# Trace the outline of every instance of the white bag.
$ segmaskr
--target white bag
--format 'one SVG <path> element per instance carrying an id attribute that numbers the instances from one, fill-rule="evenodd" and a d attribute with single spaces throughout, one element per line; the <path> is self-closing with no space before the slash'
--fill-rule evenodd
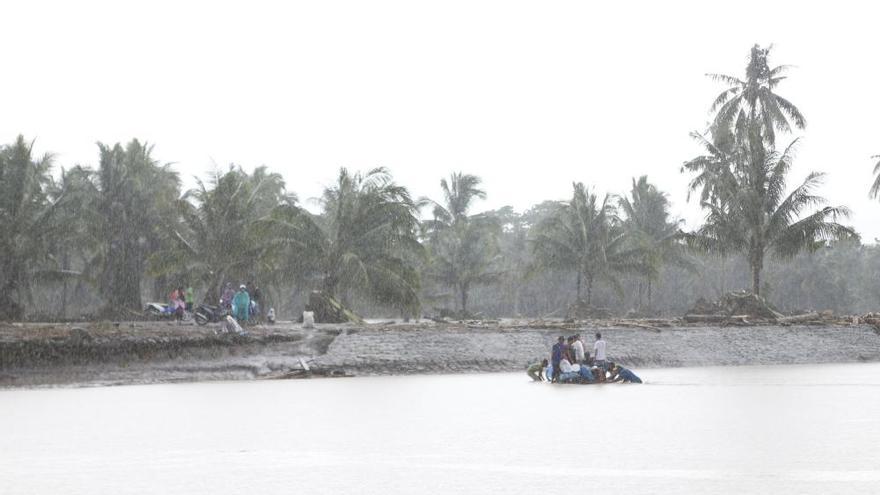
<path id="1" fill-rule="evenodd" d="M 314 328 L 315 321 L 314 318 L 314 312 L 310 311 L 303 311 L 303 328 L 308 329 Z"/>
<path id="2" fill-rule="evenodd" d="M 235 333 L 239 335 L 246 335 L 246 333 L 236 320 L 231 316 L 227 315 L 224 323 L 222 326 L 224 332 L 229 333 Z"/>

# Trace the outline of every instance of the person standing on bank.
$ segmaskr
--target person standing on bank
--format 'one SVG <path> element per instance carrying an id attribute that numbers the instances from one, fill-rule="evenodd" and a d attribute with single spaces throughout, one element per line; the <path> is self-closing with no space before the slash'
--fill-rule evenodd
<path id="1" fill-rule="evenodd" d="M 185 292 L 185 301 L 186 311 L 191 313 L 193 312 L 194 302 L 195 301 L 194 296 L 194 291 L 192 287 L 188 286 Z"/>
<path id="2" fill-rule="evenodd" d="M 606 342 L 602 338 L 601 332 L 595 334 L 596 341 L 594 345 L 594 365 L 600 368 L 603 372 L 607 371 L 606 362 Z"/>
<path id="3" fill-rule="evenodd" d="M 250 303 L 250 298 L 245 285 L 241 285 L 238 292 L 234 296 L 232 300 L 233 316 L 238 322 L 243 324 L 248 322 Z"/>
<path id="4" fill-rule="evenodd" d="M 261 303 L 262 305 L 262 292 L 259 287 L 252 283 L 251 285 L 252 289 L 249 292 L 251 300 L 254 303 L 253 306 L 254 309 L 253 314 L 255 320 L 258 320 L 261 314 L 262 310 Z"/>

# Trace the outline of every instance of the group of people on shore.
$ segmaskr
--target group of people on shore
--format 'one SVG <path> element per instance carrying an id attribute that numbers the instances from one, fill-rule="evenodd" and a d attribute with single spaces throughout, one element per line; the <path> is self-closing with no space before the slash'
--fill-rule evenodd
<path id="1" fill-rule="evenodd" d="M 607 360 L 606 350 L 607 344 L 603 339 L 601 333 L 596 333 L 592 357 L 586 349 L 580 335 L 576 334 L 568 337 L 559 336 L 556 342 L 551 349 L 550 358 L 529 366 L 527 373 L 535 381 L 549 381 L 553 383 L 584 383 L 607 382 L 642 383 L 641 379 L 630 370 L 615 363 Z"/>
<path id="2" fill-rule="evenodd" d="M 227 311 L 240 323 L 246 323 L 259 318 L 261 309 L 262 292 L 260 288 L 251 282 L 239 286 L 238 291 L 234 290 L 232 282 L 226 282 L 223 287 L 219 303 L 221 308 Z M 188 287 L 179 286 L 171 290 L 166 311 L 179 320 L 187 320 L 194 310 L 195 297 L 193 287 Z"/>
<path id="3" fill-rule="evenodd" d="M 192 287 L 188 287 L 184 290 L 183 286 L 178 286 L 177 288 L 173 289 L 169 296 L 169 301 L 168 308 L 169 312 L 173 313 L 176 319 L 181 320 L 185 319 L 186 313 L 192 313 L 194 302 L 194 291 Z"/>
<path id="4" fill-rule="evenodd" d="M 231 282 L 226 282 L 220 298 L 220 305 L 230 311 L 233 317 L 240 323 L 246 324 L 251 320 L 255 320 L 259 318 L 261 309 L 262 293 L 261 289 L 250 281 L 248 284 L 241 284 L 237 291 L 233 290 L 233 286 Z"/>

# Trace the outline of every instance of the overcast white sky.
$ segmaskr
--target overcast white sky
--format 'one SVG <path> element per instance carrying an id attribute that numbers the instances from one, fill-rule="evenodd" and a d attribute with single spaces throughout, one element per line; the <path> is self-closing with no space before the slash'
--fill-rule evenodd
<path id="1" fill-rule="evenodd" d="M 439 197 L 439 179 L 455 169 L 482 176 L 489 196 L 479 209 L 511 205 L 520 211 L 542 200 L 567 198 L 574 180 L 593 185 L 598 192 L 624 193 L 633 176 L 645 174 L 671 195 L 674 212 L 694 227 L 702 217 L 697 205 L 685 203 L 687 177 L 679 173 L 680 163 L 699 152 L 687 133 L 704 129 L 711 100 L 723 88 L 703 75 L 709 71 L 741 75 L 752 43 L 775 44 L 771 63 L 798 66 L 777 90 L 803 110 L 808 122 L 792 178 L 800 181 L 810 169 L 829 173 L 823 192 L 833 204 L 846 204 L 855 212 L 851 221 L 869 242 L 880 235 L 880 202 L 867 199 L 873 163 L 869 156 L 880 153 L 880 79 L 878 13 L 871 2 L 821 2 L 823 8 L 803 2 L 697 2 L 468 1 L 431 2 L 314 1 L 280 5 L 270 2 L 6 2 L 3 9 L 0 138 L 8 143 L 19 133 L 36 140 L 38 151 L 55 151 L 58 165 L 96 164 L 96 141 L 111 143 L 136 137 L 156 144 L 155 157 L 172 162 L 186 179 L 234 161 L 250 169 L 262 163 L 283 174 L 290 188 L 304 199 L 317 196 L 341 165 L 360 170 L 383 164 L 417 196 Z"/>

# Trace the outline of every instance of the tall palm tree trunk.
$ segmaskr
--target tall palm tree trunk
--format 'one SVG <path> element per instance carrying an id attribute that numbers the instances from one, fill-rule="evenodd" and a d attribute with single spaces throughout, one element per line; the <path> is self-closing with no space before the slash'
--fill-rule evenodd
<path id="1" fill-rule="evenodd" d="M 520 314 L 521 300 L 520 302 L 522 289 L 521 284 L 517 283 L 514 290 L 514 315 L 519 316 Z"/>
<path id="2" fill-rule="evenodd" d="M 9 281 L 0 291 L 0 318 L 4 319 L 15 320 L 22 319 L 24 312 L 22 306 L 17 303 L 13 297 L 13 294 L 17 293 L 16 283 L 13 281 Z"/>
<path id="3" fill-rule="evenodd" d="M 57 318 L 62 319 L 66 318 L 68 301 L 69 294 L 68 293 L 68 281 L 66 276 L 62 283 L 61 304 L 58 313 Z M 61 266 L 63 270 L 70 270 L 70 257 L 68 252 L 66 249 L 62 252 L 61 261 Z"/>
<path id="4" fill-rule="evenodd" d="M 763 252 L 757 251 L 750 256 L 750 262 L 752 273 L 753 294 L 760 295 L 761 272 L 763 268 Z"/>
<path id="5" fill-rule="evenodd" d="M 637 308 L 640 312 L 643 308 L 643 284 L 641 280 L 640 279 L 637 283 Z"/>
<path id="6" fill-rule="evenodd" d="M 586 302 L 588 307 L 591 307 L 592 290 L 593 284 L 593 276 L 591 275 L 587 275 L 587 295 Z"/>
<path id="7" fill-rule="evenodd" d="M 760 295 L 760 279 L 761 267 L 755 263 L 752 267 L 752 275 L 753 293 L 756 295 Z"/>
<path id="8" fill-rule="evenodd" d="M 467 314 L 468 292 L 468 288 L 466 284 L 461 284 L 460 289 L 461 306 L 462 318 Z"/>
<path id="9" fill-rule="evenodd" d="M 335 298 L 337 293 L 338 285 L 338 278 L 334 275 L 329 273 L 325 273 L 322 282 L 322 292 L 326 295 L 330 297 Z"/>

